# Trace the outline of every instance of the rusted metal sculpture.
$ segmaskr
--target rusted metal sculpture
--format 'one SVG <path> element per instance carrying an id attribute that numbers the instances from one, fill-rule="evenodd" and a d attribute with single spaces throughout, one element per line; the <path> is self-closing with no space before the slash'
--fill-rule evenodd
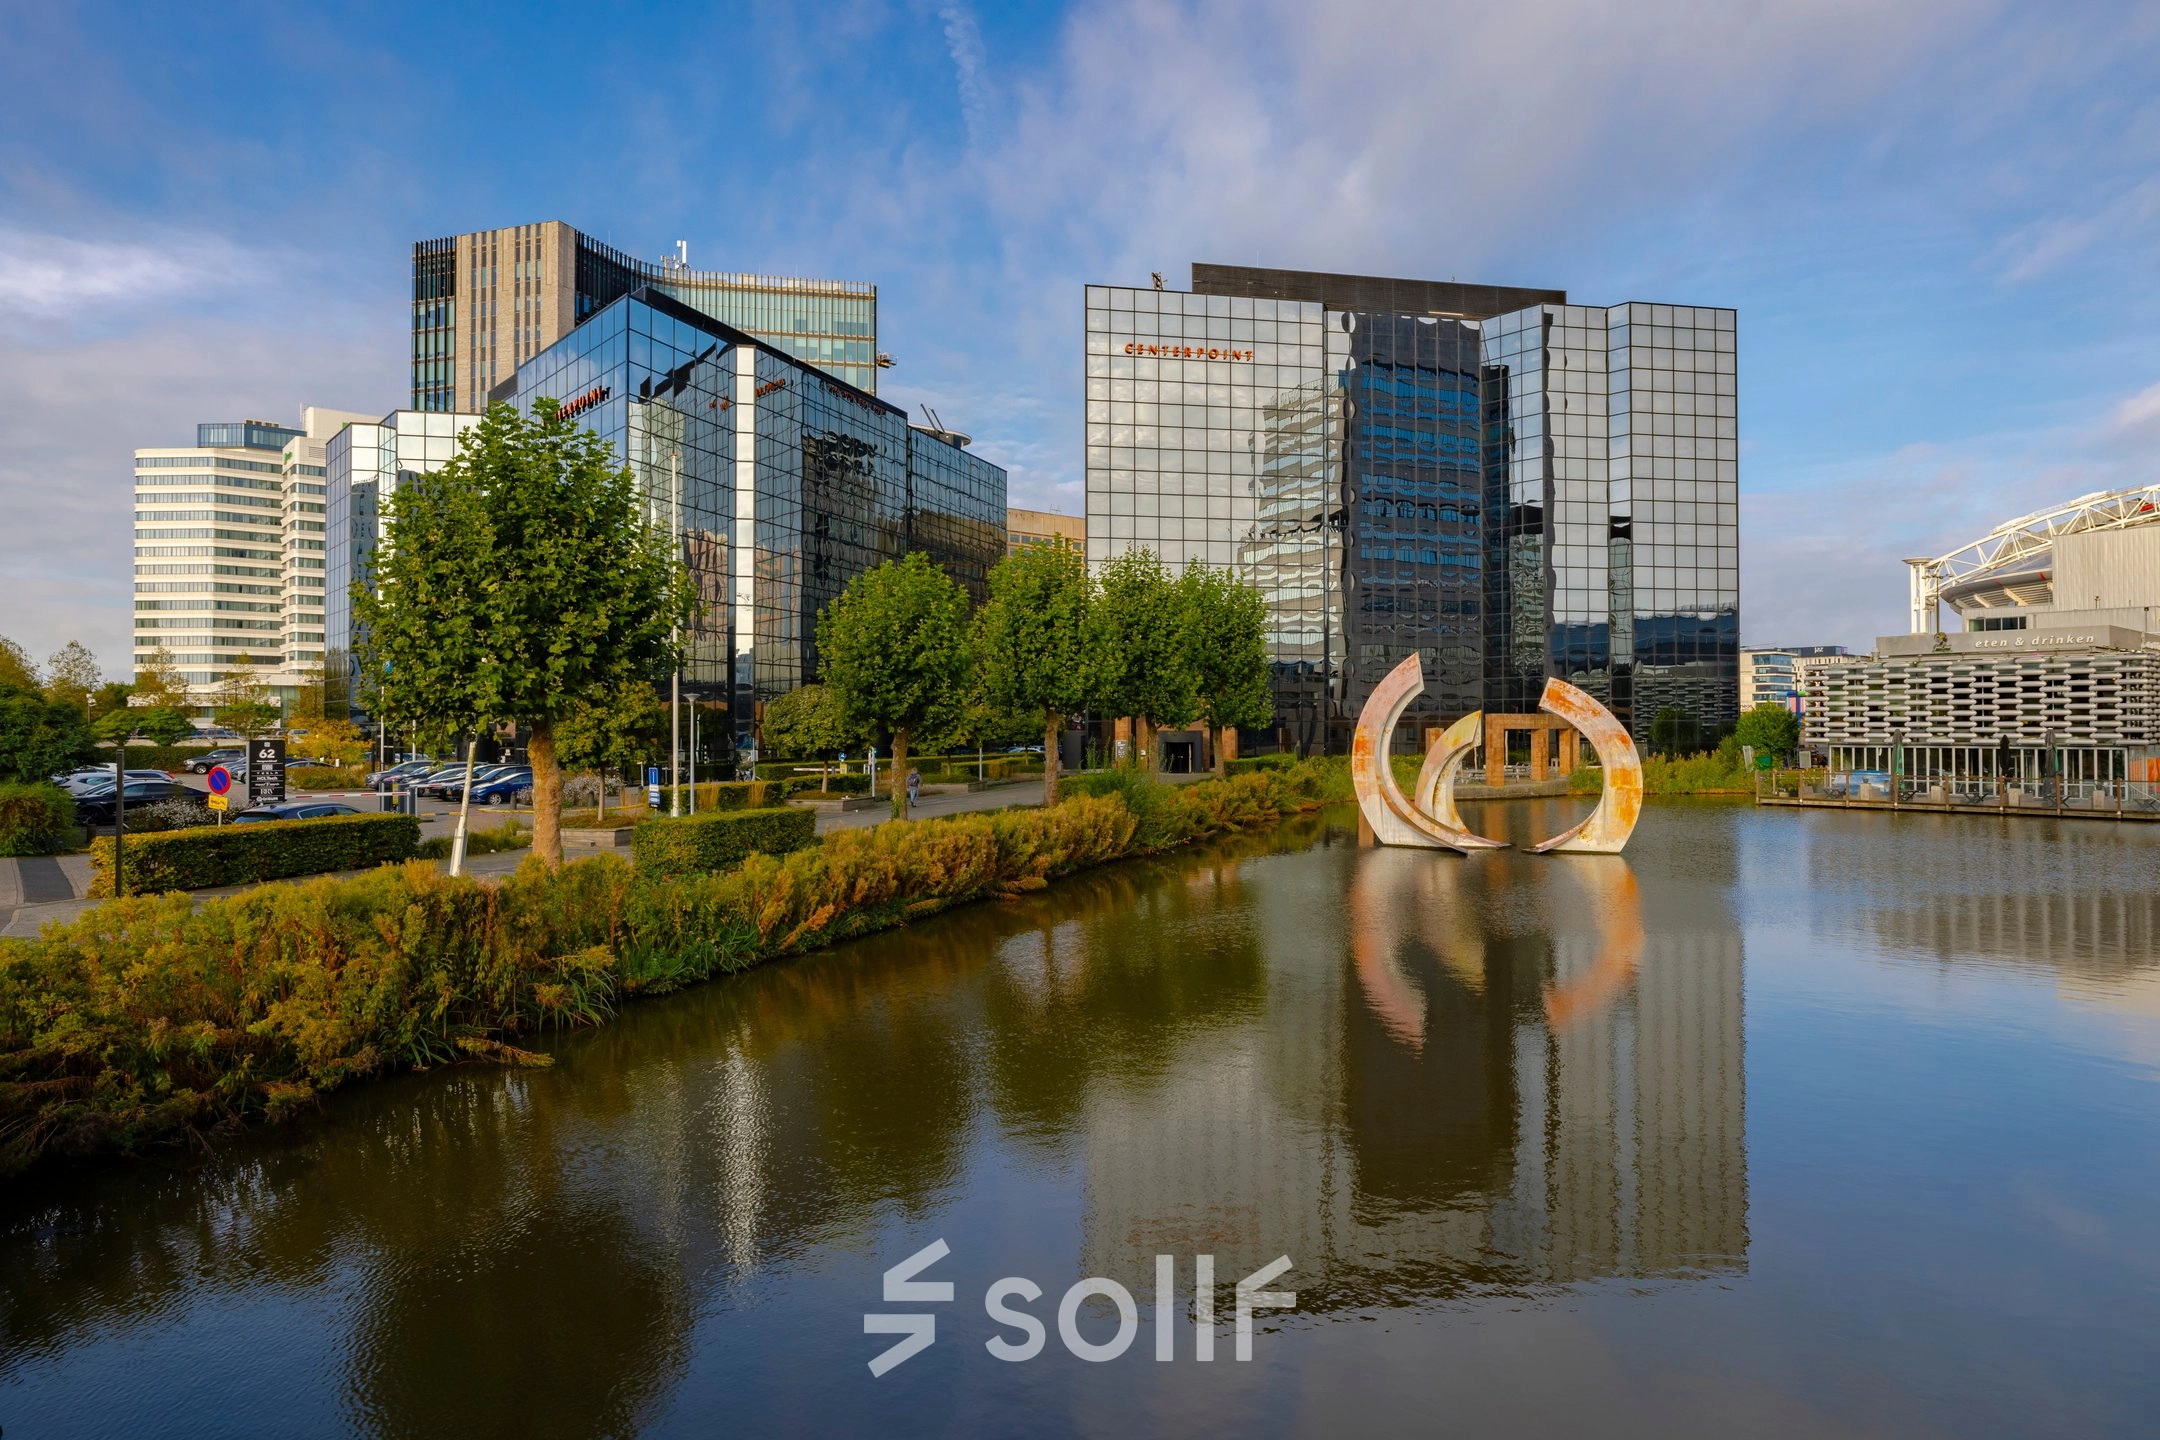
<path id="1" fill-rule="evenodd" d="M 1444 730 L 1429 749 L 1417 783 L 1415 803 L 1403 796 L 1393 774 L 1389 741 L 1405 707 L 1424 688 L 1420 658 L 1413 653 L 1377 685 L 1360 714 L 1353 743 L 1352 778 L 1361 810 L 1378 844 L 1451 849 L 1464 853 L 1507 846 L 1468 830 L 1457 811 L 1453 792 L 1456 769 L 1481 741 L 1483 712 L 1474 712 Z M 1605 788 L 1597 806 L 1581 823 L 1533 848 L 1535 852 L 1620 853 L 1641 813 L 1642 783 L 1639 755 L 1626 731 L 1606 707 L 1580 689 L 1557 679 L 1549 679 L 1539 706 L 1587 737 L 1598 751 Z"/>
<path id="2" fill-rule="evenodd" d="M 1600 800 L 1589 816 L 1562 834 L 1532 847 L 1536 853 L 1558 852 L 1618 854 L 1623 850 L 1639 817 L 1642 801 L 1642 776 L 1639 755 L 1627 731 L 1604 705 L 1582 690 L 1556 678 L 1549 678 L 1539 707 L 1562 718 L 1593 743 L 1603 771 L 1603 789 Z"/>
<path id="3" fill-rule="evenodd" d="M 1468 832 L 1456 817 L 1453 823 L 1415 807 L 1404 797 L 1393 775 L 1390 738 L 1404 708 L 1423 688 L 1421 661 L 1414 652 L 1377 685 L 1361 712 L 1353 740 L 1352 777 L 1360 808 L 1380 844 L 1454 849 L 1461 852 L 1494 847 L 1497 843 Z M 1434 787 L 1448 791 L 1448 809 L 1452 812 L 1452 782 L 1444 774 Z M 1444 735 L 1434 750 L 1443 748 L 1448 738 Z M 1461 730 L 1460 722 L 1448 734 Z"/>

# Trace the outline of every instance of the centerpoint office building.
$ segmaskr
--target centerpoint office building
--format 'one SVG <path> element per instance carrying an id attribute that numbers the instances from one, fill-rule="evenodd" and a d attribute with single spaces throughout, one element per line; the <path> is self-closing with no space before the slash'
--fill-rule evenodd
<path id="1" fill-rule="evenodd" d="M 1192 290 L 1086 287 L 1086 535 L 1091 566 L 1142 545 L 1168 562 L 1234 566 L 1267 601 L 1280 744 L 1340 751 L 1372 686 L 1413 650 L 1425 656 L 1427 690 L 1405 715 L 1410 731 L 1473 711 L 1532 712 L 1548 675 L 1595 693 L 1643 740 L 1661 709 L 1685 710 L 1704 729 L 1733 723 L 1738 709 L 1737 397 L 1734 311 L 1658 304 L 1574 306 L 1563 292 L 1194 264 Z"/>
<path id="2" fill-rule="evenodd" d="M 526 363 L 493 396 L 528 411 L 544 396 L 609 442 L 637 479 L 654 526 L 680 526 L 681 542 L 702 603 L 702 618 L 687 638 L 686 689 L 728 706 L 737 745 L 748 745 L 760 704 L 818 678 L 815 617 L 858 574 L 914 550 L 924 552 L 980 601 L 987 597 L 987 573 L 1006 552 L 1006 472 L 968 450 L 965 435 L 911 425 L 904 410 L 649 287 L 614 300 Z"/>

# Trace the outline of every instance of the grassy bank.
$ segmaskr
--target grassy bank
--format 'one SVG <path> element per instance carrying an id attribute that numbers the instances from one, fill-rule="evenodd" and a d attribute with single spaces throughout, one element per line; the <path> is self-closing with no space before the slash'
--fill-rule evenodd
<path id="1" fill-rule="evenodd" d="M 1754 787 L 1753 772 L 1738 762 L 1711 753 L 1677 758 L 1646 756 L 1641 759 L 1645 795 L 1655 796 L 1753 794 Z M 1583 767 L 1570 776 L 1570 794 L 1597 795 L 1603 790 L 1603 771 L 1594 767 Z"/>
<path id="2" fill-rule="evenodd" d="M 601 1023 L 623 1002 L 906 922 L 967 901 L 1022 894 L 1089 865 L 1157 852 L 1310 808 L 1331 788 L 1321 766 L 1174 787 L 1132 784 L 1055 806 L 843 830 L 783 859 L 755 854 L 730 872 L 657 880 L 610 856 L 580 861 L 553 872 L 531 863 L 496 885 L 444 876 L 431 864 L 388 866 L 358 878 L 268 886 L 194 907 L 187 894 L 113 900 L 33 941 L 0 940 L 0 1173 L 19 1170 L 46 1155 L 125 1152 L 303 1108 L 320 1094 L 357 1079 L 476 1056 L 524 1065 L 548 1062 L 522 1046 L 545 1030 Z"/>

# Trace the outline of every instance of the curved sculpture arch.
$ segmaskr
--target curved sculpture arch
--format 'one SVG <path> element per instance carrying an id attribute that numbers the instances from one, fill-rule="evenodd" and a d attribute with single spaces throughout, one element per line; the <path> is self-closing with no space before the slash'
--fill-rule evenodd
<path id="1" fill-rule="evenodd" d="M 1361 711 L 1352 748 L 1352 777 L 1360 808 L 1379 844 L 1471 851 L 1506 847 L 1505 843 L 1470 832 L 1457 811 L 1453 791 L 1457 767 L 1478 746 L 1484 715 L 1474 711 L 1446 729 L 1429 749 L 1416 786 L 1415 803 L 1403 796 L 1393 774 L 1390 741 L 1403 709 L 1423 688 L 1421 661 L 1413 652 L 1378 684 Z M 1598 804 L 1584 820 L 1559 835 L 1532 847 L 1534 853 L 1620 853 L 1639 818 L 1642 798 L 1640 759 L 1630 736 L 1610 711 L 1592 696 L 1562 680 L 1548 679 L 1539 708 L 1562 719 L 1593 743 L 1601 763 L 1604 785 Z"/>
<path id="2" fill-rule="evenodd" d="M 1605 706 L 1582 690 L 1556 678 L 1549 678 L 1539 708 L 1562 718 L 1594 744 L 1603 772 L 1603 790 L 1598 804 L 1586 818 L 1562 834 L 1532 847 L 1533 852 L 1621 853 L 1639 817 L 1642 800 L 1642 779 L 1639 756 L 1629 734 Z"/>
<path id="3" fill-rule="evenodd" d="M 1424 688 L 1420 658 L 1413 652 L 1377 685 L 1361 711 L 1352 746 L 1352 779 L 1361 810 L 1380 844 L 1453 849 L 1463 853 L 1502 845 L 1465 830 L 1457 816 L 1452 823 L 1412 805 L 1402 794 L 1392 772 L 1391 736 L 1405 706 Z M 1435 745 L 1435 754 L 1445 746 L 1446 735 Z M 1453 810 L 1450 780 L 1449 811 Z M 1427 788 L 1421 775 L 1420 793 Z M 1462 728 L 1460 721 L 1448 734 Z"/>

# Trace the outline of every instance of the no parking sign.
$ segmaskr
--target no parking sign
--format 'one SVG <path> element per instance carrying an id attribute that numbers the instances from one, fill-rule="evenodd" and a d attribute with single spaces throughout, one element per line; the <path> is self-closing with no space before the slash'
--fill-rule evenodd
<path id="1" fill-rule="evenodd" d="M 207 772 L 207 780 L 210 793 L 208 808 L 214 811 L 226 811 L 229 807 L 228 793 L 232 783 L 232 776 L 224 765 L 215 765 Z"/>

